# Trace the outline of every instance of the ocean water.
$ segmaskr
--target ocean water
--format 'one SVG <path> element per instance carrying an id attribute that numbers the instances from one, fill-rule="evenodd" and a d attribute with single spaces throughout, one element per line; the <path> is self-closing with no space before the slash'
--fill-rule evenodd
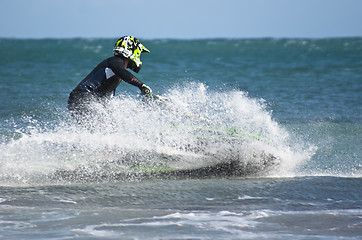
<path id="1" fill-rule="evenodd" d="M 362 239 L 362 38 L 329 38 L 325 39 L 211 39 L 195 40 L 145 39 L 141 42 L 152 52 L 142 55 L 143 67 L 137 76 L 153 89 L 153 93 L 168 97 L 167 103 L 145 103 L 136 88 L 124 82 L 117 88 L 116 96 L 108 102 L 106 109 L 95 105 L 100 115 L 92 129 L 81 128 L 71 117 L 65 107 L 69 93 L 98 62 L 110 56 L 115 39 L 0 39 L 0 239 Z"/>

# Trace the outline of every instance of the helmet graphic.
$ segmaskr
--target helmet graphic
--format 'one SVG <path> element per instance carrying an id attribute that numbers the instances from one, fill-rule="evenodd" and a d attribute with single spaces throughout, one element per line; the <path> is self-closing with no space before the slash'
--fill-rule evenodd
<path id="1" fill-rule="evenodd" d="M 130 59 L 130 60 L 127 67 L 137 73 L 141 70 L 142 63 L 140 60 L 140 56 L 142 52 L 151 52 L 141 44 L 138 39 L 132 36 L 124 36 L 117 40 L 113 49 L 114 55 L 120 55 L 126 58 Z"/>

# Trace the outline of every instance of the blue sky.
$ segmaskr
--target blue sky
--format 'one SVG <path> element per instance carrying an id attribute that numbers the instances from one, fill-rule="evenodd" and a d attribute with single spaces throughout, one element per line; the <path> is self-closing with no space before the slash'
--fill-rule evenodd
<path id="1" fill-rule="evenodd" d="M 278 38 L 285 37 L 303 37 L 312 38 L 335 37 L 362 36 L 362 0 L 137 0 L 6 0 L 0 0 L 0 37 L 31 38 L 60 38 L 83 37 L 91 38 L 96 37 L 114 38 L 123 35 L 134 35 L 140 38 L 180 38 L 185 39 L 218 37 L 239 38 L 272 37 Z"/>

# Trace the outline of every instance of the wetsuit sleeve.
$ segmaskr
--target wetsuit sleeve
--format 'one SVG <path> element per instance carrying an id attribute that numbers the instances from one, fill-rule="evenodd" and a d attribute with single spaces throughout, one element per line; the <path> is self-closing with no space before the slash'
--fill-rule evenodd
<path id="1" fill-rule="evenodd" d="M 113 72 L 119 77 L 126 82 L 141 89 L 143 82 L 141 81 L 137 78 L 134 75 L 124 68 L 124 61 L 121 59 L 113 59 L 109 60 L 109 65 Z"/>

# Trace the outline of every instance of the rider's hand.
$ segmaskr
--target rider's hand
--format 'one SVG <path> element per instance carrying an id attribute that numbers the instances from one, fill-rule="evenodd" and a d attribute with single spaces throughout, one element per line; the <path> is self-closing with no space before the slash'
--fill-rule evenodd
<path id="1" fill-rule="evenodd" d="M 142 94 L 142 95 L 146 95 L 151 93 L 152 91 L 150 87 L 144 84 L 143 84 L 140 89 Z"/>

